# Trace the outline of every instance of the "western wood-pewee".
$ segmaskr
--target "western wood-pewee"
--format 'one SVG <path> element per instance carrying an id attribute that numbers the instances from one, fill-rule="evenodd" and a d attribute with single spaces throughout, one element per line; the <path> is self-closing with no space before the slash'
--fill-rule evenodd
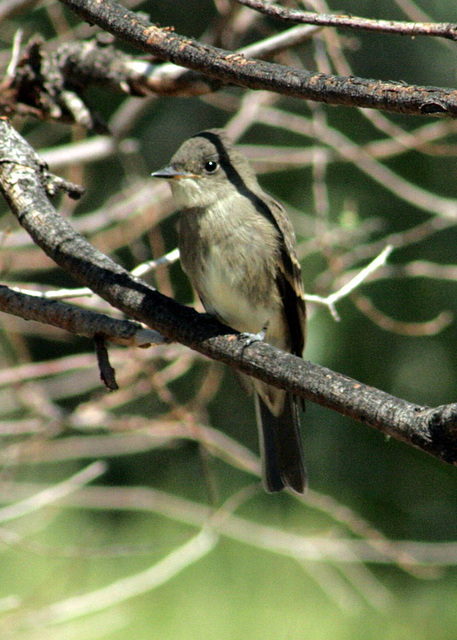
<path id="1" fill-rule="evenodd" d="M 247 159 L 232 146 L 223 130 L 213 129 L 199 133 L 184 142 L 172 158 L 170 166 L 151 174 L 168 180 L 179 212 L 179 246 L 182 266 L 196 290 L 207 312 L 237 331 L 258 334 L 265 330 L 265 340 L 273 346 L 302 357 L 305 341 L 306 317 L 301 269 L 295 253 L 296 240 L 291 223 L 283 207 L 262 189 Z M 273 492 L 289 487 L 300 494 L 304 492 L 306 479 L 300 435 L 297 401 L 291 394 L 241 374 L 242 384 L 248 391 L 254 389 L 263 468 L 263 479 L 266 491 Z"/>

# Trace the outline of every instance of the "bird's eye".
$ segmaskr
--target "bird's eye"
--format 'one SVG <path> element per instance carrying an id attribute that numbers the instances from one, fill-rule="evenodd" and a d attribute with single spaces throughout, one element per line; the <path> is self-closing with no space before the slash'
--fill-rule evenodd
<path id="1" fill-rule="evenodd" d="M 215 161 L 207 161 L 204 166 L 205 172 L 210 174 L 215 172 L 219 168 L 219 164 Z"/>

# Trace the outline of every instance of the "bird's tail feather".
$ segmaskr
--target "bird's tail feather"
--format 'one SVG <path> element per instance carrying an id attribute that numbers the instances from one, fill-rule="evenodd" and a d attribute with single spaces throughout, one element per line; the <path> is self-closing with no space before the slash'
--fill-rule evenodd
<path id="1" fill-rule="evenodd" d="M 304 493 L 306 486 L 306 473 L 304 465 L 303 452 L 300 434 L 297 401 L 291 394 L 286 394 L 282 414 L 274 416 L 256 392 L 256 409 L 262 460 L 262 472 L 264 485 L 268 492 L 276 492 L 288 487 L 298 493 Z"/>

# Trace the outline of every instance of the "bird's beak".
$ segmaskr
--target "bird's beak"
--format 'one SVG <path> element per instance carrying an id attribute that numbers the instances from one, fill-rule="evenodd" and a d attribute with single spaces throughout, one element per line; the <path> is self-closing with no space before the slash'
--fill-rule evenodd
<path id="1" fill-rule="evenodd" d="M 152 172 L 151 175 L 152 177 L 169 179 L 175 179 L 192 178 L 197 177 L 193 174 L 180 171 L 176 170 L 173 166 L 169 166 L 161 169 L 155 172 Z"/>

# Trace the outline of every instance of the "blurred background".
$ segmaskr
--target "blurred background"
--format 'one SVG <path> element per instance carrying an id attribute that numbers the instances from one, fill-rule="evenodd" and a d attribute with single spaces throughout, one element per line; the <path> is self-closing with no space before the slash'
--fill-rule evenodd
<path id="1" fill-rule="evenodd" d="M 3 313 L 0 317 L 1 560 L 0 631 L 3 638 L 39 639 L 251 639 L 452 639 L 457 634 L 457 487 L 455 470 L 424 454 L 310 402 L 301 422 L 311 489 L 303 501 L 288 494 L 265 495 L 258 480 L 257 437 L 252 399 L 242 393 L 230 370 L 176 344 L 143 349 L 110 347 L 120 390 L 110 394 L 101 384 L 91 341 Z M 206 127 L 224 127 L 250 158 L 264 186 L 287 206 L 295 227 L 307 294 L 324 297 L 339 289 L 390 244 L 394 247 L 388 263 L 337 304 L 338 322 L 323 304 L 310 303 L 306 358 L 409 401 L 432 406 L 454 402 L 457 396 L 457 281 L 455 216 L 443 217 L 444 207 L 456 211 L 457 127 L 456 122 L 323 105 L 228 86 L 199 97 L 128 97 L 91 85 L 85 99 L 107 124 L 111 134 L 103 135 L 61 122 L 16 116 L 12 123 L 58 174 L 87 188 L 80 202 L 62 198 L 54 204 L 94 245 L 130 270 L 177 247 L 176 221 L 168 185 L 149 179 L 149 173 L 165 165 L 183 140 Z M 329 73 L 444 87 L 456 86 L 456 44 L 448 40 L 324 29 L 274 58 L 277 63 Z M 140 3 L 130 0 L 123 5 L 149 15 L 151 21 L 212 44 L 233 50 L 291 28 L 226 0 L 160 0 Z M 12 3 L 1 1 L 0 68 L 5 74 L 17 29 L 22 29 L 21 47 L 38 33 L 54 48 L 65 41 L 93 38 L 98 30 L 79 20 L 57 1 Z M 1 282 L 25 290 L 52 291 L 79 287 L 38 249 L 1 204 Z M 457 7 L 452 1 L 369 0 L 313 1 L 293 7 L 397 20 L 457 22 Z M 177 261 L 153 270 L 143 277 L 167 295 L 201 309 Z M 70 296 L 70 302 L 122 317 L 99 298 Z M 116 42 L 120 49 L 136 56 L 134 50 Z"/>

